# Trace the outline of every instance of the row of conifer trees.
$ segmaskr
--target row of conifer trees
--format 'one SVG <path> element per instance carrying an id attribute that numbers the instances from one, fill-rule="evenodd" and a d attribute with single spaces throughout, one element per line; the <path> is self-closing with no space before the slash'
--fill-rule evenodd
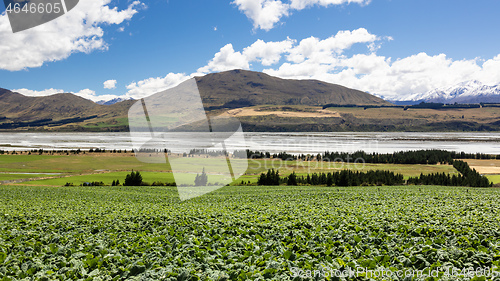
<path id="1" fill-rule="evenodd" d="M 338 186 L 384 185 L 401 185 L 405 184 L 412 185 L 430 185 L 453 186 L 484 187 L 489 187 L 493 185 L 487 178 L 478 173 L 475 169 L 471 169 L 469 165 L 465 162 L 460 160 L 451 160 L 451 163 L 460 174 L 456 175 L 452 175 L 444 173 L 422 174 L 417 177 L 411 177 L 405 181 L 403 175 L 388 171 L 384 171 L 380 170 L 363 172 L 350 170 L 344 170 L 331 173 L 314 173 L 303 176 L 297 176 L 294 172 L 287 176 L 280 176 L 279 170 L 271 169 L 259 176 L 257 185 L 315 185 Z"/>
<path id="2" fill-rule="evenodd" d="M 278 170 L 270 169 L 267 173 L 263 173 L 259 176 L 258 185 L 279 185 L 283 184 L 290 185 L 315 185 L 338 186 L 350 186 L 373 185 L 400 185 L 404 184 L 403 175 L 388 171 L 379 171 L 381 170 L 362 172 L 358 171 L 346 170 L 330 173 L 316 173 L 308 174 L 305 176 L 298 176 L 294 173 L 287 176 L 280 176 Z"/>

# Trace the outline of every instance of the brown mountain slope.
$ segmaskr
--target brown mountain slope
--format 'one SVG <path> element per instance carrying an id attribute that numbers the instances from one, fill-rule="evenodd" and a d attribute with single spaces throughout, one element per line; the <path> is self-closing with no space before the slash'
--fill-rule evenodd
<path id="1" fill-rule="evenodd" d="M 224 105 L 231 108 L 258 105 L 321 105 L 331 104 L 384 105 L 391 105 L 389 102 L 364 92 L 316 80 L 296 80 L 284 79 L 273 77 L 263 73 L 241 70 L 234 70 L 225 72 L 210 74 L 196 78 L 199 89 L 204 103 L 207 108 L 215 107 Z"/>
<path id="2" fill-rule="evenodd" d="M 91 101 L 69 93 L 63 93 L 41 97 L 31 97 L 0 88 L 0 129 L 9 129 L 42 127 L 46 126 L 58 128 L 73 123 L 80 123 L 86 121 L 112 123 L 117 118 L 125 118 L 129 108 L 135 101 L 126 101 L 110 105 L 100 105 Z M 127 124 L 123 124 L 124 129 Z"/>
<path id="3" fill-rule="evenodd" d="M 314 80 L 292 80 L 276 78 L 263 73 L 240 70 L 234 70 L 211 74 L 196 78 L 202 99 L 206 109 L 213 110 L 213 114 L 218 114 L 229 109 L 260 105 L 307 106 L 320 106 L 330 104 L 387 105 L 391 104 L 370 94 L 341 86 Z M 135 101 L 125 101 L 110 105 L 100 105 L 88 100 L 69 93 L 64 93 L 41 97 L 31 97 L 0 88 L 0 130 L 34 130 L 59 130 L 74 131 L 78 130 L 117 131 L 126 131 L 128 123 L 127 117 L 129 108 Z"/>
<path id="4" fill-rule="evenodd" d="M 0 89 L 0 114 L 9 118 L 18 120 L 19 121 L 27 121 L 35 119 L 72 117 L 94 115 L 92 112 L 97 108 L 97 104 L 89 100 L 67 93 L 62 93 L 49 96 L 39 97 L 30 97 L 17 93 L 12 92 L 4 89 Z"/>

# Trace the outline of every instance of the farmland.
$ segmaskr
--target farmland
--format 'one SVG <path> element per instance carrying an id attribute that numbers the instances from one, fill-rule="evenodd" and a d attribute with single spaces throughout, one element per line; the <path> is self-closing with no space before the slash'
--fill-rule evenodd
<path id="1" fill-rule="evenodd" d="M 496 189 L 472 189 L 445 187 L 286 187 L 225 187 L 207 195 L 182 202 L 178 198 L 174 187 L 78 187 L 0 186 L 0 278 L 52 280 L 56 279 L 133 280 L 292 280 L 293 273 L 300 269 L 307 277 L 307 270 L 340 270 L 361 267 L 371 270 L 382 268 L 389 270 L 439 270 L 441 275 L 444 267 L 465 268 L 490 268 L 500 265 L 500 239 L 498 214 L 500 210 L 500 192 Z M 361 272 L 358 280 L 369 280 Z M 454 276 L 440 280 L 458 280 Z M 376 277 L 370 280 L 384 280 Z"/>
<path id="2" fill-rule="evenodd" d="M 25 185 L 48 185 L 61 186 L 67 183 L 79 185 L 85 182 L 102 181 L 109 186 L 113 180 L 119 180 L 123 182 L 125 175 L 133 169 L 142 172 L 145 181 L 151 183 L 156 181 L 167 182 L 173 182 L 173 177 L 168 164 L 149 164 L 140 162 L 132 153 L 91 153 L 76 155 L 71 154 L 41 155 L 35 154 L 29 155 L 25 154 L 9 155 L 0 155 L 0 181 L 14 180 L 26 178 L 31 180 L 18 183 Z M 361 171 L 376 170 L 388 170 L 403 174 L 407 178 L 413 176 L 417 176 L 421 173 L 427 174 L 441 172 L 452 174 L 458 173 L 451 165 L 416 165 L 394 164 L 374 164 L 344 163 L 309 161 L 283 161 L 279 159 L 252 159 L 248 161 L 249 167 L 246 174 L 239 179 L 244 181 L 256 182 L 259 174 L 273 168 L 279 170 L 283 176 L 294 172 L 300 176 L 310 173 L 328 172 L 339 171 L 345 169 L 353 169 Z M 43 173 L 55 173 L 60 175 L 47 175 Z M 201 162 L 210 160 L 200 159 Z"/>
<path id="3" fill-rule="evenodd" d="M 402 272 L 406 274 L 438 274 L 440 280 L 457 280 L 459 275 L 467 273 L 464 269 L 490 270 L 500 265 L 500 190 L 495 188 L 444 187 L 440 186 L 375 186 L 355 187 L 299 186 L 227 186 L 205 195 L 181 202 L 176 187 L 80 186 L 84 182 L 102 182 L 107 186 L 117 179 L 122 182 L 131 169 L 140 170 L 145 182 L 174 182 L 173 175 L 168 164 L 148 164 L 140 162 L 130 153 L 66 153 L 42 154 L 15 153 L 0 156 L 0 220 L 0 280 L 227 280 L 310 280 L 315 273 L 320 281 L 326 275 L 358 272 L 349 278 L 330 280 L 404 280 L 398 277 L 377 277 L 374 272 Z M 335 172 L 347 169 L 362 171 L 391 171 L 401 174 L 406 178 L 432 173 L 459 174 L 451 165 L 352 163 L 271 159 L 250 159 L 248 172 L 238 180 L 255 184 L 260 174 L 270 169 L 279 169 L 281 175 Z M 496 172 L 499 160 L 465 160 L 483 172 Z M 492 280 L 488 278 L 466 278 L 462 280 Z M 494 183 L 499 175 L 489 174 Z M 67 182 L 76 186 L 64 186 Z"/>

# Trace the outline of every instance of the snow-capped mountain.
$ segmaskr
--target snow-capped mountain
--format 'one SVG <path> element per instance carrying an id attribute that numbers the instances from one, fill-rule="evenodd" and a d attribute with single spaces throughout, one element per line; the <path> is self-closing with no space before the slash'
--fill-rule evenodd
<path id="1" fill-rule="evenodd" d="M 491 86 L 485 85 L 478 81 L 473 80 L 471 81 L 463 82 L 453 86 L 449 87 L 438 88 L 425 93 L 420 93 L 411 95 L 400 100 L 398 102 L 408 101 L 411 102 L 421 102 L 419 101 L 430 102 L 445 103 L 449 104 L 458 103 L 500 103 L 500 85 Z"/>
<path id="2" fill-rule="evenodd" d="M 134 100 L 131 98 L 127 99 L 121 98 L 116 98 L 109 100 L 104 100 L 98 101 L 95 103 L 102 105 L 110 105 L 127 100 Z"/>

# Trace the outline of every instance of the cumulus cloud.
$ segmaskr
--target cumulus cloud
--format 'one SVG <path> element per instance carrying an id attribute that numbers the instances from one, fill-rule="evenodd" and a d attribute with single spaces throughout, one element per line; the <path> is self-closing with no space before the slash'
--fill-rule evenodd
<path id="1" fill-rule="evenodd" d="M 133 82 L 126 86 L 128 90 L 125 96 L 127 98 L 132 98 L 137 99 L 146 97 L 159 92 L 176 86 L 191 77 L 181 73 L 170 73 L 163 77 L 150 78 L 137 82 Z"/>
<path id="2" fill-rule="evenodd" d="M 485 61 L 482 65 L 482 70 L 480 74 L 477 75 L 481 77 L 476 77 L 476 80 L 481 80 L 485 83 L 490 85 L 497 84 L 500 82 L 500 54 L 498 55 L 492 59 Z"/>
<path id="3" fill-rule="evenodd" d="M 253 69 L 264 67 L 263 72 L 278 77 L 296 79 L 316 79 L 349 87 L 379 95 L 392 99 L 402 99 L 413 94 L 422 93 L 440 87 L 444 87 L 470 80 L 477 80 L 488 85 L 500 84 L 500 54 L 490 59 L 454 60 L 445 54 L 429 55 L 424 52 L 397 59 L 378 55 L 374 46 L 382 47 L 384 42 L 394 40 L 390 37 L 381 37 L 370 33 L 364 27 L 350 31 L 339 31 L 336 35 L 323 39 L 311 37 L 298 41 L 290 38 L 276 42 L 259 40 L 241 50 L 235 50 L 232 44 L 224 45 L 204 67 L 199 68 L 197 72 L 189 75 L 182 73 L 170 73 L 162 77 L 154 77 L 131 83 L 126 87 L 128 91 L 123 97 L 136 99 L 145 97 L 175 86 L 191 77 L 203 75 L 209 73 L 237 69 Z M 118 96 L 97 96 L 93 90 L 85 89 L 75 94 L 95 101 L 114 98 Z M 54 89 L 37 92 L 20 88 L 19 92 L 34 95 L 44 95 L 63 91 Z M 354 45 L 366 46 L 366 53 L 348 54 Z"/>
<path id="4" fill-rule="evenodd" d="M 0 54 L 0 69 L 15 71 L 42 66 L 46 62 L 58 61 L 65 59 L 73 53 L 89 53 L 96 50 L 105 50 L 109 47 L 103 38 L 104 32 L 101 26 L 121 23 L 132 18 L 140 9 L 146 6 L 139 1 L 135 1 L 130 4 L 127 9 L 120 10 L 109 6 L 110 0 L 81 0 L 78 5 L 66 14 L 48 23 L 17 33 L 12 33 L 8 17 L 5 12 L 0 15 Z"/>
<path id="5" fill-rule="evenodd" d="M 260 28 L 260 29 L 269 30 L 273 28 L 276 23 L 280 21 L 283 16 L 289 16 L 290 5 L 282 2 L 278 0 L 234 0 L 232 3 L 236 5 L 240 11 L 244 13 L 247 17 L 253 21 L 254 30 Z"/>
<path id="6" fill-rule="evenodd" d="M 214 58 L 205 66 L 198 69 L 198 73 L 218 72 L 230 69 L 249 69 L 250 66 L 247 58 L 240 52 L 235 52 L 232 44 L 228 44 L 221 48 L 219 52 L 215 54 Z"/>
<path id="7" fill-rule="evenodd" d="M 373 43 L 382 39 L 370 33 L 365 29 L 361 28 L 351 31 L 339 31 L 337 34 L 323 40 L 315 37 L 311 37 L 301 40 L 297 45 L 297 40 L 287 38 L 286 40 L 274 42 L 266 42 L 260 39 L 255 42 L 241 51 L 235 51 L 232 44 L 228 44 L 222 48 L 215 54 L 213 59 L 209 61 L 207 65 L 198 69 L 198 74 L 205 74 L 211 72 L 217 72 L 235 69 L 250 69 L 253 63 L 259 63 L 264 66 L 270 66 L 279 63 L 285 56 L 287 61 L 294 63 L 299 63 L 307 61 L 306 65 L 314 62 L 319 64 L 334 63 L 338 56 L 355 44 L 362 43 Z M 308 73 L 304 63 L 298 71 Z"/>
<path id="8" fill-rule="evenodd" d="M 279 42 L 268 42 L 260 40 L 241 50 L 235 50 L 231 44 L 224 46 L 205 67 L 198 69 L 197 75 L 213 72 L 229 70 L 237 68 L 246 69 L 251 69 L 258 64 L 265 67 L 264 72 L 271 75 L 284 78 L 299 79 L 316 79 L 357 89 L 390 98 L 403 98 L 416 93 L 422 93 L 439 87 L 443 87 L 474 79 L 490 85 L 500 84 L 500 55 L 488 60 L 475 59 L 467 60 L 455 60 L 443 54 L 429 55 L 423 52 L 406 57 L 396 59 L 378 55 L 377 50 L 382 47 L 384 42 L 393 41 L 392 37 L 375 35 L 363 28 L 354 30 L 340 31 L 335 35 L 324 39 L 311 37 L 298 41 L 290 38 Z M 355 44 L 366 45 L 366 52 L 347 55 Z"/>
<path id="9" fill-rule="evenodd" d="M 24 88 L 20 89 L 15 89 L 11 91 L 28 96 L 36 97 L 43 96 L 47 96 L 62 93 L 70 93 L 61 89 L 47 89 L 39 91 Z M 84 89 L 77 92 L 72 93 L 78 96 L 95 102 L 103 100 L 111 100 L 120 96 L 114 95 L 97 95 L 95 91 L 88 89 Z"/>
<path id="10" fill-rule="evenodd" d="M 360 43 L 370 43 L 369 46 L 380 39 L 376 36 L 370 33 L 364 27 L 353 31 L 340 31 L 335 35 L 323 40 L 313 37 L 307 38 L 301 41 L 298 46 L 292 49 L 287 57 L 289 61 L 299 63 L 308 60 L 324 63 L 330 61 L 334 55 L 338 55 L 342 53 L 353 45 Z"/>
<path id="11" fill-rule="evenodd" d="M 108 80 L 104 82 L 103 85 L 105 89 L 114 89 L 116 88 L 117 80 Z"/>
<path id="12" fill-rule="evenodd" d="M 76 95 L 81 97 L 95 102 L 102 101 L 104 100 L 105 101 L 111 100 L 117 98 L 121 97 L 120 96 L 114 95 L 97 95 L 96 92 L 90 89 L 84 89 L 74 93 Z"/>
<path id="13" fill-rule="evenodd" d="M 95 102 L 104 100 L 107 101 L 117 98 L 121 98 L 130 99 L 128 98 L 138 99 L 146 97 L 166 89 L 174 87 L 192 77 L 192 75 L 188 76 L 182 73 L 170 73 L 163 77 L 150 78 L 131 83 L 125 87 L 129 90 L 123 95 L 97 95 L 95 91 L 90 89 L 84 89 L 77 92 L 71 92 L 74 94 L 81 97 Z M 12 90 L 13 92 L 17 92 L 27 96 L 46 96 L 61 93 L 65 93 L 69 92 L 61 89 L 49 89 L 38 91 L 26 89 L 22 89 Z M 104 83 L 111 81 L 116 82 L 115 80 L 109 80 Z"/>
<path id="14" fill-rule="evenodd" d="M 448 86 L 470 80 L 478 80 L 486 84 L 500 84 L 500 61 L 498 57 L 488 60 L 481 64 L 477 59 L 469 60 L 454 60 L 443 54 L 431 56 L 425 53 L 421 53 L 404 58 L 398 59 L 394 61 L 389 58 L 372 53 L 370 54 L 357 54 L 350 57 L 332 55 L 329 60 L 331 63 L 319 63 L 310 59 L 297 63 L 290 62 L 284 63 L 277 68 L 268 68 L 263 72 L 284 78 L 292 78 L 303 79 L 312 78 L 334 83 L 361 90 L 393 99 L 400 99 L 415 93 L 423 93 L 436 88 Z"/>
<path id="15" fill-rule="evenodd" d="M 245 48 L 242 53 L 248 62 L 253 61 L 260 61 L 262 65 L 268 66 L 274 64 L 278 63 L 282 58 L 282 54 L 288 52 L 296 41 L 289 38 L 283 41 L 277 42 L 265 42 L 262 40 L 258 40 L 250 46 Z"/>
<path id="16" fill-rule="evenodd" d="M 60 93 L 64 93 L 64 90 L 60 89 L 52 89 L 54 88 L 46 89 L 41 91 L 37 91 L 24 88 L 20 88 L 22 89 L 13 89 L 12 92 L 16 92 L 26 96 L 46 96 L 55 94 Z"/>
<path id="17" fill-rule="evenodd" d="M 300 10 L 314 6 L 318 6 L 327 7 L 333 5 L 338 5 L 356 3 L 363 5 L 369 4 L 371 0 L 292 0 L 285 2 L 278 0 L 234 0 L 232 3 L 252 21 L 254 29 L 262 29 L 267 31 L 275 27 L 275 26 L 282 18 L 290 15 L 295 10 Z"/>

